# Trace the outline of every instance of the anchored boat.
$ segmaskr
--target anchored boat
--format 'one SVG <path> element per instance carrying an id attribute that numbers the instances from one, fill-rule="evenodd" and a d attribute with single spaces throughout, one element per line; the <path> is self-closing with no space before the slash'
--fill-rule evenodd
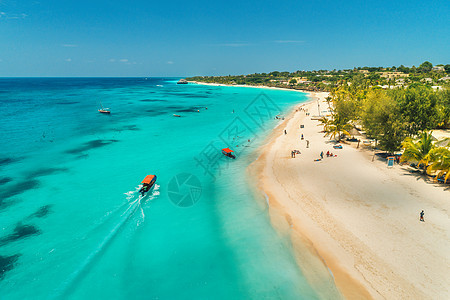
<path id="1" fill-rule="evenodd" d="M 98 109 L 99 112 L 105 114 L 109 114 L 111 113 L 108 109 L 110 108 L 103 108 L 102 104 L 101 103 L 100 101 L 101 107 L 101 109 Z"/>
<path id="2" fill-rule="evenodd" d="M 237 158 L 236 157 L 233 153 L 234 151 L 228 148 L 224 148 L 223 150 L 222 148 L 222 152 L 224 155 L 233 159 Z"/>
<path id="3" fill-rule="evenodd" d="M 142 187 L 139 192 L 142 196 L 143 196 L 153 188 L 156 182 L 157 176 L 155 175 L 147 175 L 141 183 L 142 183 Z"/>

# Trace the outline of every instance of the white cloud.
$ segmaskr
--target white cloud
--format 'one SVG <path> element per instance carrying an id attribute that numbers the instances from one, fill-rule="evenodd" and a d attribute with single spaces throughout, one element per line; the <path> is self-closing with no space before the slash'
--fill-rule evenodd
<path id="1" fill-rule="evenodd" d="M 65 59 L 66 62 L 71 62 L 73 60 L 70 58 Z"/>
<path id="2" fill-rule="evenodd" d="M 60 46 L 65 47 L 76 47 L 79 45 L 73 44 L 63 44 Z"/>
<path id="3" fill-rule="evenodd" d="M 0 18 L 9 19 L 23 19 L 27 17 L 28 17 L 28 15 L 24 13 L 14 14 L 10 14 L 3 11 L 0 11 Z"/>
<path id="4" fill-rule="evenodd" d="M 174 62 L 172 61 L 168 61 L 167 64 L 174 64 Z"/>
<path id="5" fill-rule="evenodd" d="M 121 59 L 116 59 L 112 58 L 108 60 L 111 63 L 119 62 L 127 65 L 134 65 L 138 63 L 134 61 L 128 61 L 130 60 L 125 58 Z"/>

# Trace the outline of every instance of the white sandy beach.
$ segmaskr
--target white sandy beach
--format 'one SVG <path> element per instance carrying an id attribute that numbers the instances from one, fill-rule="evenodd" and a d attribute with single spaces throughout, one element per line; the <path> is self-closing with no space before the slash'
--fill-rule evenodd
<path id="1" fill-rule="evenodd" d="M 386 163 L 376 158 L 372 161 L 373 151 L 361 147 L 357 150 L 355 144 L 344 144 L 341 150 L 332 149 L 333 143 L 323 136 L 319 122 L 311 120 L 311 116 L 318 114 L 317 99 L 303 106 L 312 114 L 307 117 L 304 111 L 293 112 L 273 133 L 261 150 L 260 157 L 249 168 L 249 172 L 258 177 L 260 189 L 268 195 L 269 209 L 272 223 L 281 233 L 289 236 L 297 254 L 297 260 L 304 273 L 313 285 L 334 285 L 324 281 L 320 272 L 329 268 L 333 274 L 335 284 L 346 299 L 450 299 L 450 187 L 429 182 L 419 174 L 411 173 L 407 168 L 396 165 L 392 168 L 387 168 Z M 331 151 L 338 156 L 315 162 L 321 151 Z M 327 93 L 312 93 L 311 97 L 321 98 L 321 110 L 325 110 L 327 105 L 323 100 Z M 290 152 L 295 148 L 302 153 L 291 159 Z M 419 212 L 425 210 L 425 222 L 419 222 Z M 305 140 L 299 138 L 303 132 Z M 306 148 L 307 139 L 311 144 Z M 298 128 L 300 124 L 304 125 L 303 129 Z M 282 132 L 287 129 L 287 136 Z"/>
<path id="2" fill-rule="evenodd" d="M 262 89 L 262 88 L 265 89 L 284 90 L 291 91 L 300 92 L 304 93 L 305 91 L 303 90 L 299 90 L 287 88 L 283 88 L 266 86 L 262 86 L 242 85 L 238 85 L 240 84 L 233 85 L 225 84 L 213 83 L 209 83 L 193 81 L 187 81 L 190 83 L 198 84 L 202 85 L 217 86 L 237 87 L 255 88 Z"/>

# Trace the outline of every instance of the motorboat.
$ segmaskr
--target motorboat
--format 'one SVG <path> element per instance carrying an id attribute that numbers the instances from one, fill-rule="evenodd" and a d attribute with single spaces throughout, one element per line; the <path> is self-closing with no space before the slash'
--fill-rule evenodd
<path id="1" fill-rule="evenodd" d="M 222 154 L 224 154 L 224 155 L 233 159 L 237 158 L 236 157 L 233 153 L 234 151 L 228 148 L 224 148 L 223 150 L 222 148 Z"/>
<path id="2" fill-rule="evenodd" d="M 142 183 L 142 186 L 140 190 L 139 189 L 139 193 L 143 196 L 153 188 L 156 182 L 157 176 L 155 175 L 147 175 L 141 183 Z"/>

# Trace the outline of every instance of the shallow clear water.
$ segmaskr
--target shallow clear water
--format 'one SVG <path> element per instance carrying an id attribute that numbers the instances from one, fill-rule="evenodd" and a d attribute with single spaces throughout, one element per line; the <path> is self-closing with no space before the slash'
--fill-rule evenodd
<path id="1" fill-rule="evenodd" d="M 219 87 L 195 85 L 177 85 L 174 78 L 50 78 L 4 79 L 0 80 L 0 235 L 0 291 L 2 299 L 51 298 L 92 299 L 193 299 L 239 299 L 282 298 L 313 299 L 317 297 L 297 267 L 288 242 L 277 235 L 270 225 L 263 199 L 256 199 L 248 185 L 245 169 L 255 158 L 253 152 L 276 124 L 276 115 L 287 111 L 293 104 L 306 100 L 306 96 L 299 92 L 233 87 Z M 158 175 L 157 185 L 150 195 L 140 198 L 137 192 L 141 180 L 148 174 Z M 228 146 L 236 151 L 237 159 L 233 160 L 222 155 L 220 149 Z M 112 111 L 111 116 L 98 113 L 100 102 Z M 188 186 L 181 181 L 189 177 Z"/>

